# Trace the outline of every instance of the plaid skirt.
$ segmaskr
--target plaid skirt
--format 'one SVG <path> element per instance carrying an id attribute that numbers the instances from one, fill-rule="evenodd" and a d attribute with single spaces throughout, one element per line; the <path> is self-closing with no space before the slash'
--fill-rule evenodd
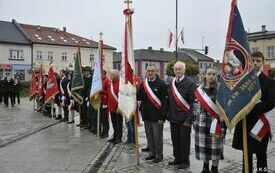
<path id="1" fill-rule="evenodd" d="M 195 130 L 195 150 L 196 158 L 203 161 L 216 160 L 223 159 L 223 138 L 221 137 L 215 137 L 214 135 L 210 134 L 210 130 L 212 119 L 211 115 L 207 114 L 205 110 L 201 109 L 199 112 L 198 110 L 196 115 L 195 113 L 194 132 Z"/>

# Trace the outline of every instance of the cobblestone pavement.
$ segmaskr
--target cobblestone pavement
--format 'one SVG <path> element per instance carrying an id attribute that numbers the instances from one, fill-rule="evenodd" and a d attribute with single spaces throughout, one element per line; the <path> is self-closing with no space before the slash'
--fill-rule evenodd
<path id="1" fill-rule="evenodd" d="M 140 159 L 141 165 L 136 168 L 135 151 L 132 146 L 124 145 L 125 144 L 115 145 L 105 161 L 99 171 L 100 172 L 130 173 L 139 172 L 143 173 L 146 172 L 155 172 L 157 173 L 162 172 L 166 173 L 173 172 L 190 172 L 199 173 L 202 168 L 202 162 L 196 160 L 194 150 L 194 133 L 192 133 L 191 151 L 190 158 L 191 164 L 190 169 L 186 170 L 179 170 L 172 166 L 168 166 L 168 161 L 173 160 L 172 152 L 173 152 L 170 134 L 170 130 L 169 123 L 166 122 L 164 129 L 164 158 L 163 162 L 156 164 L 151 161 L 146 161 L 144 160 L 147 154 L 143 152 L 140 152 Z M 240 173 L 242 169 L 242 152 L 234 149 L 231 146 L 233 135 L 228 131 L 224 148 L 225 159 L 220 162 L 219 172 L 226 173 Z M 274 140 L 269 143 L 268 154 L 267 152 L 269 172 L 275 172 L 275 144 Z M 146 138 L 144 130 L 144 127 L 139 127 L 139 147 L 142 148 L 146 146 Z M 272 119 L 271 125 L 275 126 L 275 117 L 273 116 Z M 275 109 L 272 112 L 273 115 L 275 114 Z M 254 155 L 254 166 L 256 164 Z M 273 134 L 274 136 L 274 129 Z"/>
<path id="2" fill-rule="evenodd" d="M 81 173 L 87 166 L 107 144 L 107 139 L 101 140 L 87 130 L 81 129 L 72 124 L 61 123 L 57 123 L 57 121 L 32 111 L 32 103 L 27 100 L 22 99 L 21 105 L 6 108 L 0 103 L 0 132 L 1 136 L 0 159 L 0 173 Z M 78 124 L 79 117 L 78 115 L 75 120 Z"/>
<path id="3" fill-rule="evenodd" d="M 5 107 L 4 103 L 0 103 L 0 147 L 2 147 L 34 133 L 53 125 L 57 123 L 57 121 L 43 116 L 39 113 L 33 111 L 32 102 L 31 102 L 26 99 L 21 99 L 21 104 L 19 105 L 15 105 L 15 107 Z"/>

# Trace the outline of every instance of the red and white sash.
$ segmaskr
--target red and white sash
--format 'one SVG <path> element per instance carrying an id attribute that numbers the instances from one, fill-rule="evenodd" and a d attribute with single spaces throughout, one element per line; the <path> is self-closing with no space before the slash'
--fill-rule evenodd
<path id="1" fill-rule="evenodd" d="M 159 99 L 154 93 L 150 87 L 148 83 L 148 79 L 146 78 L 144 82 L 144 86 L 143 84 L 145 92 L 147 95 L 147 96 L 152 104 L 158 109 L 160 110 L 161 108 L 161 101 Z"/>
<path id="2" fill-rule="evenodd" d="M 117 102 L 118 102 L 118 98 L 114 91 L 112 81 L 110 87 L 112 96 L 116 101 Z"/>
<path id="3" fill-rule="evenodd" d="M 202 88 L 200 85 L 195 92 L 195 96 L 200 103 L 207 112 L 209 114 L 213 117 L 212 123 L 211 124 L 210 133 L 214 134 L 218 136 L 222 135 L 221 134 L 221 127 L 220 118 L 219 114 L 220 114 L 216 106 L 216 105 Z"/>
<path id="4" fill-rule="evenodd" d="M 190 106 L 187 102 L 181 95 L 178 91 L 175 85 L 175 77 L 172 81 L 171 86 L 172 86 L 171 88 L 173 96 L 173 97 L 176 102 L 185 112 L 189 112 L 190 110 Z"/>
<path id="5" fill-rule="evenodd" d="M 271 128 L 268 118 L 270 118 L 270 116 L 266 116 L 263 114 L 259 116 L 259 120 L 257 122 L 251 130 L 250 133 L 250 135 L 260 142 L 264 138 L 267 133 L 269 133 L 270 137 L 270 141 L 272 138 Z"/>

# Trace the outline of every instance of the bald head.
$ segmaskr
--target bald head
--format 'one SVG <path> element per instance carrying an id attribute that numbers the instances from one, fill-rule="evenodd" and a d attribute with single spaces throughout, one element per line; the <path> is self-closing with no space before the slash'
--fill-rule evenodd
<path id="1" fill-rule="evenodd" d="M 185 75 L 186 67 L 185 69 L 186 66 L 184 62 L 181 62 L 179 61 L 175 63 L 174 68 L 174 72 L 176 76 L 176 77 L 180 77 L 184 75 Z"/>

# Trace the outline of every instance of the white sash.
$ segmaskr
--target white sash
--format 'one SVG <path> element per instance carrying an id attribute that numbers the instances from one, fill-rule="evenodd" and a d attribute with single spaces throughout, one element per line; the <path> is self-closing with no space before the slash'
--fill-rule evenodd
<path id="1" fill-rule="evenodd" d="M 111 81 L 110 90 L 111 88 L 111 93 L 113 97 L 116 101 L 117 102 L 118 102 L 118 98 L 113 89 L 113 85 Z"/>
<path id="2" fill-rule="evenodd" d="M 171 87 L 172 89 L 172 93 L 176 102 L 181 108 L 187 112 L 189 112 L 190 108 L 190 106 L 187 102 L 181 95 L 178 91 L 175 85 L 175 77 L 172 81 Z"/>
<path id="3" fill-rule="evenodd" d="M 148 79 L 146 78 L 144 82 L 144 88 L 147 95 L 152 104 L 159 109 L 161 108 L 161 101 L 159 99 L 154 93 L 150 87 L 148 83 Z"/>

